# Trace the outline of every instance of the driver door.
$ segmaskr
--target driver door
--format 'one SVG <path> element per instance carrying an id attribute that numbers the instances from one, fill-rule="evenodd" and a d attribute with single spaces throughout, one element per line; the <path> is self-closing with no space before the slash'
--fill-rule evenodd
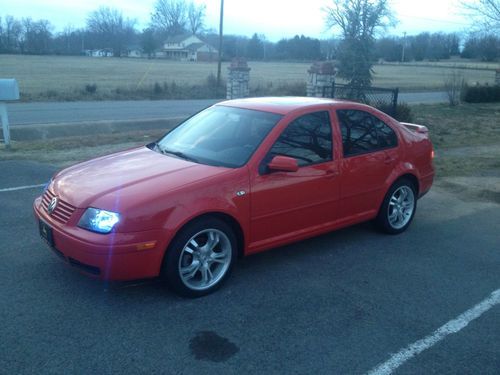
<path id="1" fill-rule="evenodd" d="M 251 182 L 251 242 L 249 246 L 250 251 L 295 239 L 325 228 L 332 224 L 337 218 L 337 210 L 339 195 L 339 162 L 333 158 L 333 140 L 330 116 L 328 110 L 303 115 L 295 119 L 288 125 L 274 144 L 263 161 L 259 173 L 254 175 Z M 272 171 L 265 167 L 275 155 L 280 155 L 295 158 L 299 167 L 296 172 Z"/>

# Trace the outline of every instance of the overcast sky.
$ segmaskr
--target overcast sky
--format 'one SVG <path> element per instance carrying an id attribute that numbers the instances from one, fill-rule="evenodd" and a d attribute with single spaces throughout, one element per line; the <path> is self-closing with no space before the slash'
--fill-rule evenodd
<path id="1" fill-rule="evenodd" d="M 238 34 L 251 36 L 255 32 L 266 35 L 269 40 L 276 41 L 284 37 L 292 37 L 297 34 L 320 38 L 329 38 L 333 32 L 325 30 L 322 8 L 332 2 L 328 0 L 225 0 L 224 30 L 226 34 Z M 76 27 L 84 27 L 87 14 L 102 5 L 114 7 L 122 10 L 125 16 L 137 19 L 139 29 L 147 26 L 155 0 L 35 0 L 0 0 L 0 16 L 10 14 L 17 18 L 28 17 L 35 19 L 49 19 L 59 31 L 70 24 Z M 404 31 L 411 35 L 424 31 L 464 32 L 468 29 L 469 21 L 460 11 L 457 0 L 392 0 L 392 6 L 399 22 L 396 27 L 388 30 L 388 34 L 401 35 Z M 206 26 L 218 31 L 219 0 L 193 0 L 197 3 L 206 4 L 207 8 Z"/>

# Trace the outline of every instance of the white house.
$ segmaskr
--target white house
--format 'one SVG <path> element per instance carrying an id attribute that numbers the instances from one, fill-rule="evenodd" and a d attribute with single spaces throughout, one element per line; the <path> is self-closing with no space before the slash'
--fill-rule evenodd
<path id="1" fill-rule="evenodd" d="M 85 50 L 85 54 L 86 56 L 95 57 L 112 57 L 113 55 L 113 50 L 108 48 L 104 48 L 106 49 L 99 49 L 89 50 Z"/>
<path id="2" fill-rule="evenodd" d="M 139 58 L 143 57 L 143 52 L 139 45 L 132 45 L 128 46 L 122 55 L 122 56 L 134 58 Z"/>
<path id="3" fill-rule="evenodd" d="M 206 43 L 197 36 L 188 34 L 184 34 L 169 38 L 164 44 L 162 50 L 155 56 L 170 59 L 185 61 L 217 61 L 218 51 L 210 45 Z"/>

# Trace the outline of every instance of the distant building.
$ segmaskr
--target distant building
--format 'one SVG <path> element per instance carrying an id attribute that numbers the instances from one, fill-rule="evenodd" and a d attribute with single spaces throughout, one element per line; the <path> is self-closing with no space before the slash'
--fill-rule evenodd
<path id="1" fill-rule="evenodd" d="M 113 57 L 113 50 L 109 48 L 104 48 L 106 49 L 102 49 L 86 50 L 84 51 L 86 56 L 95 57 Z"/>
<path id="2" fill-rule="evenodd" d="M 156 53 L 156 57 L 160 57 L 170 59 L 184 61 L 217 61 L 218 51 L 210 45 L 194 35 L 189 34 L 185 34 L 169 38 L 165 42 L 162 49 Z"/>
<path id="3" fill-rule="evenodd" d="M 139 45 L 132 45 L 130 46 L 128 46 L 122 55 L 124 57 L 139 58 L 143 57 L 143 52 Z"/>

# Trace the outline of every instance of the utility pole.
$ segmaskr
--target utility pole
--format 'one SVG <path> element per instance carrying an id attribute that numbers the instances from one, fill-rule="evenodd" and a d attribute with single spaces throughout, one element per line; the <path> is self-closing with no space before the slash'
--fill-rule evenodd
<path id="1" fill-rule="evenodd" d="M 402 54 L 402 58 L 401 62 L 404 63 L 405 59 L 405 55 L 406 39 L 406 34 L 408 33 L 404 32 L 403 35 L 404 35 L 403 38 Z"/>
<path id="2" fill-rule="evenodd" d="M 221 83 L 221 69 L 222 59 L 223 37 L 223 16 L 224 4 L 224 0 L 221 0 L 220 13 L 219 37 L 219 43 L 218 60 L 217 81 L 217 87 L 219 90 Z"/>

